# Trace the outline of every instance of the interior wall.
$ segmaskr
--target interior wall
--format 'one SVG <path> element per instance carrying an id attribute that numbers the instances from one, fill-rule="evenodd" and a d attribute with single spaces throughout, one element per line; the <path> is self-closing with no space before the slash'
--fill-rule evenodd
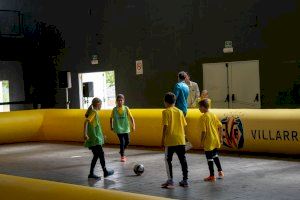
<path id="1" fill-rule="evenodd" d="M 262 108 L 293 107 L 298 107 L 296 90 L 300 75 L 298 64 L 299 57 L 297 53 L 297 45 L 300 41 L 296 34 L 298 30 L 292 25 L 300 18 L 296 11 L 300 9 L 295 1 L 272 1 L 272 8 L 265 10 L 269 6 L 267 1 L 245 1 L 241 2 L 225 1 L 166 1 L 162 2 L 144 1 L 132 1 L 122 2 L 106 1 L 102 14 L 96 12 L 92 16 L 89 26 L 93 28 L 93 23 L 97 23 L 97 17 L 102 17 L 101 28 L 100 32 L 87 31 L 87 36 L 86 57 L 82 57 L 81 62 L 69 69 L 79 72 L 86 72 L 108 70 L 115 70 L 116 76 L 116 92 L 125 94 L 128 106 L 139 108 L 144 107 L 163 107 L 162 99 L 165 92 L 172 91 L 177 79 L 176 74 L 182 70 L 188 71 L 194 81 L 198 82 L 200 89 L 203 89 L 202 76 L 202 64 L 208 62 L 220 62 L 246 60 L 260 60 L 260 68 L 262 103 Z M 144 65 L 144 75 L 135 76 L 135 60 L 143 59 Z M 224 54 L 222 50 L 226 40 L 232 40 L 234 49 L 234 54 Z M 100 59 L 100 64 L 95 66 L 90 65 L 91 52 L 98 52 Z M 284 43 L 282 38 L 289 38 Z"/>
<path id="2" fill-rule="evenodd" d="M 128 106 L 136 108 L 148 107 L 153 108 L 163 106 L 162 100 L 165 92 L 172 91 L 177 79 L 176 74 L 183 69 L 189 72 L 193 80 L 197 82 L 202 90 L 202 64 L 210 62 L 220 62 L 244 60 L 260 60 L 262 108 L 293 107 L 298 107 L 300 102 L 298 102 L 300 77 L 298 48 L 300 44 L 299 34 L 300 30 L 296 25 L 300 19 L 299 5 L 296 0 L 283 1 L 275 0 L 271 2 L 260 0 L 229 1 L 225 0 L 188 0 L 184 1 L 176 0 L 155 1 L 149 0 L 134 0 L 118 1 L 106 0 L 102 1 L 94 0 L 73 2 L 57 0 L 42 2 L 35 0 L 22 0 L 12 1 L 4 0 L 1 9 L 13 9 L 20 10 L 24 15 L 25 31 L 30 31 L 31 24 L 36 20 L 53 24 L 62 32 L 66 45 L 61 60 L 55 70 L 68 70 L 72 72 L 72 87 L 69 91 L 71 102 L 71 108 L 79 108 L 79 96 L 78 73 L 114 70 L 116 81 L 116 92 L 125 94 Z M 144 67 L 144 74 L 137 76 L 135 72 L 135 60 L 143 59 Z M 234 54 L 224 54 L 222 50 L 226 40 L 233 41 Z M 56 107 L 63 107 L 65 99 L 64 92 L 58 90 L 56 97 Z M 97 54 L 100 59 L 100 64 L 92 66 L 90 62 L 92 54 Z"/>

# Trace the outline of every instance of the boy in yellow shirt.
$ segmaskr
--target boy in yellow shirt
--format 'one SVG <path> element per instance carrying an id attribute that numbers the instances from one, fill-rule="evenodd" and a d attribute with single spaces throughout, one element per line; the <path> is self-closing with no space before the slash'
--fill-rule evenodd
<path id="1" fill-rule="evenodd" d="M 221 147 L 222 139 L 222 125 L 220 121 L 215 114 L 211 113 L 209 110 L 209 104 L 208 99 L 205 99 L 199 102 L 199 110 L 203 113 L 204 113 L 200 118 L 201 131 L 202 129 L 201 138 L 201 143 L 203 146 L 208 163 L 210 174 L 211 175 L 206 178 L 204 178 L 204 181 L 214 181 L 217 179 L 214 175 L 214 162 L 218 168 L 218 172 L 219 178 L 223 178 L 224 176 L 219 158 L 217 149 Z"/>
<path id="2" fill-rule="evenodd" d="M 179 182 L 179 185 L 183 187 L 188 187 L 188 181 L 187 183 L 188 175 L 188 168 L 185 155 L 185 143 L 186 145 L 185 136 L 185 127 L 187 124 L 183 112 L 177 108 L 175 106 L 176 97 L 174 93 L 169 92 L 165 95 L 164 102 L 166 109 L 162 113 L 163 133 L 162 140 L 162 144 L 165 148 L 165 160 L 168 179 L 165 183 L 161 184 L 162 188 L 173 188 L 174 186 L 172 168 L 172 158 L 174 153 L 176 153 L 179 159 L 182 168 L 183 180 Z"/>

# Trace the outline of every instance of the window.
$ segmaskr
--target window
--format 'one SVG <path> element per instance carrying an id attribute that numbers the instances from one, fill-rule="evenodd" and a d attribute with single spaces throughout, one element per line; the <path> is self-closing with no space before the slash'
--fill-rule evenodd
<path id="1" fill-rule="evenodd" d="M 9 81 L 5 80 L 1 80 L 3 81 L 0 81 L 0 103 L 6 103 L 10 101 L 9 98 Z M 10 110 L 10 106 L 8 105 L 0 105 L 0 112 L 9 112 Z"/>

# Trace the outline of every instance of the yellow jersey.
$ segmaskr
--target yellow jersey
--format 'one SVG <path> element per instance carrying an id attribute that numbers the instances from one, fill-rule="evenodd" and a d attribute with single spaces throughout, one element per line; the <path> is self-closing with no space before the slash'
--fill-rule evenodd
<path id="1" fill-rule="evenodd" d="M 222 128 L 222 125 L 220 121 L 215 114 L 214 114 L 210 112 L 206 112 L 200 117 L 200 121 L 201 135 L 204 131 L 206 135 L 204 139 L 204 144 L 203 144 L 205 152 L 206 151 L 211 151 L 215 149 L 216 148 L 220 148 L 221 146 L 219 135 L 218 128 Z"/>
<path id="2" fill-rule="evenodd" d="M 184 116 L 182 111 L 177 108 L 173 106 L 163 110 L 162 115 L 162 122 L 163 126 L 167 126 L 167 127 L 164 140 L 164 146 L 171 146 L 184 145 L 186 144 L 185 137 L 185 131 L 184 129 L 187 124 Z"/>

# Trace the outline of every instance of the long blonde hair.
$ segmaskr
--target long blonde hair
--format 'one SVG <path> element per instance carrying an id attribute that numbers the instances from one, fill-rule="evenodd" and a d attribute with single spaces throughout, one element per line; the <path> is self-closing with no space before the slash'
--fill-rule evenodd
<path id="1" fill-rule="evenodd" d="M 96 97 L 95 98 L 94 97 L 90 106 L 89 105 L 87 112 L 85 113 L 85 117 L 88 118 L 88 116 L 89 116 L 91 112 L 98 103 L 102 103 L 101 99 Z"/>

